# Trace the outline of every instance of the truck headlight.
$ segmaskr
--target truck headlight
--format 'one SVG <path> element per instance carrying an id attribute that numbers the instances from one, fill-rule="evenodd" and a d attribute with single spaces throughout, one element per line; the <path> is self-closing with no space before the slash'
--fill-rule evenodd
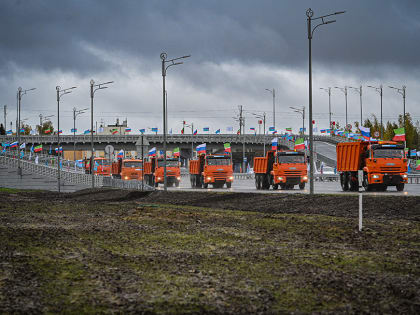
<path id="1" fill-rule="evenodd" d="M 235 178 L 232 176 L 230 176 L 229 179 L 232 180 Z"/>
<path id="2" fill-rule="evenodd" d="M 309 178 L 307 176 L 303 176 L 302 178 L 303 180 L 307 180 Z"/>
<path id="3" fill-rule="evenodd" d="M 207 180 L 211 180 L 212 178 L 211 177 L 207 177 Z"/>
<path id="4" fill-rule="evenodd" d="M 409 176 L 407 174 L 403 174 L 402 176 L 403 178 L 407 178 Z"/>
<path id="5" fill-rule="evenodd" d="M 278 177 L 278 180 L 281 181 L 283 180 L 283 177 Z"/>
<path id="6" fill-rule="evenodd" d="M 379 177 L 379 175 L 372 175 L 373 180 L 374 179 L 378 179 Z"/>
<path id="7" fill-rule="evenodd" d="M 180 180 L 181 178 L 182 177 L 177 177 L 177 180 Z"/>
<path id="8" fill-rule="evenodd" d="M 161 180 L 161 177 L 157 177 L 157 180 Z"/>

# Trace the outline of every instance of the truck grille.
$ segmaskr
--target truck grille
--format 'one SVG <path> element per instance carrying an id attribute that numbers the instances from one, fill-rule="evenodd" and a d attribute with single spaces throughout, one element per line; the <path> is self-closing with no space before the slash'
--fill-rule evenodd
<path id="1" fill-rule="evenodd" d="M 380 170 L 383 172 L 401 172 L 401 171 L 400 167 L 380 167 Z"/>
<path id="2" fill-rule="evenodd" d="M 216 181 L 217 180 L 219 179 L 222 180 L 226 179 L 227 173 L 228 172 L 222 171 L 216 171 L 218 172 L 213 172 L 213 174 L 212 174 Z"/>
<path id="3" fill-rule="evenodd" d="M 287 176 L 300 176 L 301 174 L 301 172 L 299 171 L 284 171 L 284 174 Z"/>

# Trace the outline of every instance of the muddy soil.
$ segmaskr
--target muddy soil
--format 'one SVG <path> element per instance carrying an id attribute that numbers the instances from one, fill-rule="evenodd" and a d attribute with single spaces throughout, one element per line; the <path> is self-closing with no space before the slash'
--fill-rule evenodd
<path id="1" fill-rule="evenodd" d="M 0 193 L 0 313 L 96 313 L 199 314 L 348 313 L 393 313 L 420 314 L 420 246 L 419 197 L 387 196 L 365 196 L 365 231 L 357 232 L 357 196 L 261 194 L 192 192 L 147 193 L 108 189 L 95 189 L 60 195 L 49 192 L 30 192 Z"/>

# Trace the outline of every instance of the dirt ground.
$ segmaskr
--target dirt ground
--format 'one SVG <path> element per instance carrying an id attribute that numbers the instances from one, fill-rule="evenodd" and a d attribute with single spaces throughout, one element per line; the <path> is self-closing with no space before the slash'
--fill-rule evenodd
<path id="1" fill-rule="evenodd" d="M 200 192 L 160 192 L 146 193 L 107 189 L 89 190 L 60 195 L 49 192 L 4 190 L 0 193 L 0 313 L 66 312 L 77 313 L 206 313 L 211 314 L 270 313 L 420 313 L 420 197 L 388 196 L 370 196 L 364 198 L 365 230 L 361 233 L 357 231 L 358 197 L 341 195 L 259 194 Z"/>

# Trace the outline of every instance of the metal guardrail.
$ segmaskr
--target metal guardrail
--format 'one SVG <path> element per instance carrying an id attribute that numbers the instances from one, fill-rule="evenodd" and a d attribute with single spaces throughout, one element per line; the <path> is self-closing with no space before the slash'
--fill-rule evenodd
<path id="1" fill-rule="evenodd" d="M 109 177 L 104 177 L 103 180 L 103 187 L 110 187 L 122 189 L 130 189 L 146 191 L 151 191 L 155 190 L 153 186 L 148 185 L 141 181 L 137 180 L 127 180 L 117 179 Z"/>
<path id="2" fill-rule="evenodd" d="M 95 187 L 111 187 L 123 189 L 135 189 L 147 191 L 155 190 L 153 189 L 155 188 L 136 180 L 126 181 L 109 177 L 94 175 Z M 26 171 L 31 174 L 36 174 L 44 177 L 57 179 L 58 168 L 41 164 L 37 164 L 31 161 L 21 160 L 20 163 L 22 170 Z M 60 174 L 62 182 L 64 182 L 89 186 L 92 184 L 92 175 L 69 171 L 62 169 Z M 20 160 L 10 157 L 4 156 L 0 156 L 0 163 L 10 167 L 17 168 Z"/>

